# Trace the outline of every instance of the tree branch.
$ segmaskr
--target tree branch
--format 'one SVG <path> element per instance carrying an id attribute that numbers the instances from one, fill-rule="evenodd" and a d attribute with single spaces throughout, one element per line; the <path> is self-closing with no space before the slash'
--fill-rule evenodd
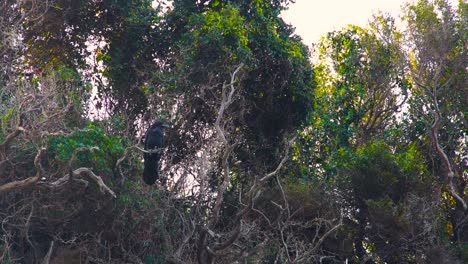
<path id="1" fill-rule="evenodd" d="M 25 130 L 22 126 L 18 127 L 12 133 L 8 134 L 4 141 L 0 144 L 0 148 L 1 150 L 5 150 L 7 147 L 10 141 L 19 135 L 20 133 L 25 131 Z"/>
<path id="2" fill-rule="evenodd" d="M 83 167 L 80 168 L 76 169 L 72 172 L 74 177 L 80 176 L 83 177 L 85 176 L 95 182 L 99 187 L 101 192 L 103 193 L 108 192 L 112 197 L 116 198 L 116 194 L 105 184 L 101 177 L 95 174 L 91 169 Z M 53 188 L 57 188 L 61 186 L 70 180 L 70 174 L 66 174 L 66 175 L 60 178 L 54 182 L 47 184 L 48 186 Z"/>
<path id="3" fill-rule="evenodd" d="M 43 262 L 42 260 L 41 264 L 49 264 L 51 256 L 52 256 L 54 245 L 54 241 L 51 241 L 49 249 L 47 253 L 44 257 Z"/>
<path id="4" fill-rule="evenodd" d="M 42 169 L 40 164 L 40 160 L 46 150 L 45 146 L 38 151 L 38 152 L 34 160 L 34 164 L 36 168 L 36 174 L 34 177 L 30 177 L 23 180 L 7 183 L 1 186 L 0 187 L 0 195 L 5 194 L 13 190 L 21 189 L 32 185 L 39 181 L 42 175 Z"/>
<path id="5" fill-rule="evenodd" d="M 440 116 L 437 105 L 436 106 L 437 111 L 433 111 L 434 121 L 431 127 L 431 135 L 434 144 L 436 148 L 437 152 L 442 159 L 445 166 L 447 170 L 447 179 L 450 192 L 453 197 L 460 202 L 465 210 L 468 209 L 467 205 L 463 198 L 458 194 L 456 190 L 453 182 L 454 174 L 453 169 L 448 157 L 440 145 L 438 139 L 438 129 L 440 122 Z"/>

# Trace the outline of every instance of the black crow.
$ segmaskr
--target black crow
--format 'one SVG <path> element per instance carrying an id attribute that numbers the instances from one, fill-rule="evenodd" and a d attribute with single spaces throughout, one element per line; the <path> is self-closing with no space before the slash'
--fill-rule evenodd
<path id="1" fill-rule="evenodd" d="M 160 121 L 157 121 L 146 131 L 145 136 L 145 140 L 144 149 L 148 151 L 155 151 L 155 149 L 160 150 L 153 153 L 144 153 L 144 167 L 143 178 L 145 183 L 149 185 L 154 184 L 159 177 L 158 166 L 161 155 L 160 148 L 162 148 L 164 139 L 164 128 L 170 126 L 165 123 Z"/>

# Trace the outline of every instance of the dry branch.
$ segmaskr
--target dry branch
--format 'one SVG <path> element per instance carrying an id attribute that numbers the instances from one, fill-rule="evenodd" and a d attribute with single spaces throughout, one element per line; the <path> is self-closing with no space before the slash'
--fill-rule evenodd
<path id="1" fill-rule="evenodd" d="M 457 192 L 453 182 L 454 175 L 455 175 L 451 164 L 447 155 L 442 148 L 439 143 L 438 138 L 438 129 L 440 122 L 440 115 L 438 111 L 433 111 L 434 121 L 431 127 L 431 136 L 434 144 L 436 148 L 437 152 L 442 159 L 445 166 L 447 170 L 447 178 L 446 178 L 449 188 L 451 195 L 462 204 L 463 207 L 466 211 L 468 208 L 466 203 L 464 200 Z"/>
<path id="2" fill-rule="evenodd" d="M 1 186 L 0 187 L 0 195 L 3 194 L 7 193 L 13 190 L 16 190 L 24 188 L 32 185 L 36 183 L 41 179 L 42 173 L 42 169 L 40 164 L 40 160 L 43 154 L 46 150 L 46 148 L 41 148 L 38 152 L 34 160 L 34 162 L 36 169 L 36 175 L 32 177 L 27 178 L 23 180 L 7 183 Z"/>
<path id="3" fill-rule="evenodd" d="M 219 214 L 223 200 L 223 196 L 225 191 L 229 184 L 229 164 L 228 160 L 230 156 L 236 145 L 236 143 L 231 145 L 226 138 L 224 127 L 222 123 L 222 118 L 223 120 L 225 110 L 232 104 L 233 100 L 233 96 L 236 91 L 235 83 L 237 80 L 237 75 L 240 70 L 243 66 L 241 63 L 234 71 L 231 75 L 230 83 L 226 84 L 223 84 L 222 91 L 222 100 L 220 105 L 218 111 L 217 117 L 215 122 L 215 126 L 217 134 L 221 141 L 224 146 L 224 151 L 222 155 L 222 164 L 223 182 L 218 188 L 217 194 L 213 211 L 212 217 L 210 221 L 208 226 L 212 227 L 218 222 Z M 226 90 L 230 88 L 229 92 Z"/>
<path id="4" fill-rule="evenodd" d="M 12 133 L 8 134 L 4 141 L 0 144 L 0 150 L 2 150 L 2 151 L 6 149 L 9 143 L 10 142 L 22 132 L 23 132 L 26 130 L 22 127 L 17 127 Z"/>
<path id="5" fill-rule="evenodd" d="M 40 263 L 43 264 L 49 264 L 51 256 L 52 256 L 54 245 L 54 241 L 51 241 L 51 243 L 49 249 L 47 253 L 43 259 L 44 260 Z"/>
<path id="6" fill-rule="evenodd" d="M 73 177 L 86 177 L 90 179 L 96 183 L 99 187 L 101 192 L 103 193 L 107 192 L 108 193 L 115 198 L 116 198 L 116 194 L 105 184 L 101 177 L 95 174 L 91 169 L 83 167 L 82 167 L 72 171 Z M 51 183 L 49 183 L 46 185 L 52 188 L 56 188 L 60 187 L 66 183 L 70 180 L 70 174 L 66 174 L 66 175 Z"/>

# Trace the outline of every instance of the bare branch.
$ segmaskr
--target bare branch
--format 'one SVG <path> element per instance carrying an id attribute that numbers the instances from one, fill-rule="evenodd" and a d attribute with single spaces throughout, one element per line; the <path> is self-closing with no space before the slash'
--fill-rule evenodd
<path id="1" fill-rule="evenodd" d="M 40 159 L 46 150 L 45 146 L 38 151 L 38 152 L 34 160 L 34 162 L 36 169 L 36 174 L 34 177 L 30 177 L 23 180 L 7 183 L 1 186 L 0 187 L 0 195 L 3 194 L 7 193 L 13 190 L 16 190 L 24 188 L 32 185 L 38 182 L 40 179 L 42 175 L 42 170 L 40 164 Z"/>
<path id="2" fill-rule="evenodd" d="M 141 150 L 137 145 L 135 145 L 125 148 L 124 155 L 123 153 L 122 157 L 117 160 L 115 167 L 117 168 L 121 178 L 121 182 L 119 183 L 123 184 L 124 176 L 123 172 L 122 171 L 121 164 L 126 158 L 130 149 L 135 148 Z M 144 149 L 143 151 L 145 151 Z"/>
<path id="3" fill-rule="evenodd" d="M 236 90 L 235 85 L 234 85 L 237 79 L 237 75 L 240 70 L 244 64 L 240 64 L 231 75 L 231 79 L 229 84 L 224 84 L 222 90 L 222 99 L 221 103 L 219 107 L 218 114 L 215 122 L 215 126 L 218 136 L 223 144 L 225 145 L 222 159 L 223 175 L 223 182 L 218 188 L 216 199 L 213 211 L 213 216 L 210 221 L 209 226 L 212 227 L 217 223 L 223 199 L 224 190 L 225 191 L 229 184 L 229 174 L 230 172 L 228 159 L 234 149 L 237 145 L 237 143 L 230 145 L 227 140 L 223 126 L 221 122 L 225 111 L 233 101 L 233 96 Z M 230 86 L 230 90 L 228 95 L 226 89 Z"/>
<path id="4" fill-rule="evenodd" d="M 338 224 L 337 224 L 326 232 L 324 235 L 322 235 L 318 241 L 319 242 L 316 242 L 314 247 L 312 248 L 311 252 L 315 252 L 321 245 L 326 238 L 332 234 L 340 227 L 343 225 L 343 212 L 341 212 L 341 214 L 340 219 Z"/>
<path id="5" fill-rule="evenodd" d="M 285 148 L 285 153 L 283 157 L 283 158 L 278 165 L 275 170 L 267 174 L 258 181 L 262 182 L 262 183 L 267 181 L 278 173 L 281 169 L 288 158 L 288 153 L 290 148 L 297 138 L 297 136 L 294 136 L 293 138 L 288 141 L 288 145 Z"/>
<path id="6" fill-rule="evenodd" d="M 0 149 L 2 150 L 6 149 L 10 141 L 12 140 L 20 134 L 20 133 L 25 131 L 26 130 L 22 127 L 17 127 L 12 133 L 8 134 L 4 141 L 0 144 Z"/>
<path id="7" fill-rule="evenodd" d="M 232 232 L 231 236 L 226 240 L 224 242 L 215 244 L 212 248 L 216 253 L 217 255 L 218 253 L 216 252 L 224 250 L 232 245 L 240 236 L 241 235 L 242 223 L 243 222 L 239 221 L 239 225 L 238 223 L 235 228 Z"/>
<path id="8" fill-rule="evenodd" d="M 235 87 L 235 83 L 237 79 L 237 75 L 240 70 L 244 65 L 242 62 L 235 70 L 231 75 L 231 79 L 230 83 L 226 84 L 223 84 L 222 91 L 222 100 L 219 108 L 217 117 L 215 123 L 215 127 L 218 133 L 218 135 L 220 139 L 224 144 L 228 144 L 228 143 L 225 136 L 224 129 L 222 129 L 221 120 L 223 118 L 224 112 L 230 105 L 233 101 L 233 96 L 236 90 Z M 230 90 L 228 94 L 227 95 L 227 91 L 226 91 L 229 86 Z"/>
<path id="9" fill-rule="evenodd" d="M 37 259 L 37 255 L 36 250 L 37 250 L 34 244 L 31 240 L 29 235 L 29 231 L 32 215 L 33 217 L 34 209 L 34 205 L 35 204 L 31 203 L 31 209 L 29 214 L 28 215 L 25 225 L 24 224 L 25 228 L 24 234 L 25 233 L 26 240 L 32 249 L 32 252 L 35 260 Z"/>
<path id="10" fill-rule="evenodd" d="M 79 147 L 81 148 L 76 148 L 72 154 L 72 155 L 69 162 L 69 168 L 71 169 L 78 153 L 80 152 L 87 151 L 92 151 L 100 149 L 97 147 Z"/>
<path id="11" fill-rule="evenodd" d="M 115 198 L 116 198 L 116 194 L 105 184 L 101 177 L 95 174 L 91 169 L 83 167 L 76 169 L 73 172 L 73 177 L 75 177 L 79 176 L 84 177 L 84 176 L 90 179 L 96 183 L 99 187 L 101 192 L 103 193 L 107 192 L 108 193 Z M 46 184 L 49 187 L 53 188 L 57 188 L 61 186 L 70 180 L 70 174 L 66 174 L 66 175 L 60 178 L 54 182 Z"/>
<path id="12" fill-rule="evenodd" d="M 44 257 L 43 262 L 42 260 L 41 264 L 49 264 L 51 256 L 53 252 L 54 245 L 54 241 L 51 241 L 49 249 L 47 253 Z"/>
<path id="13" fill-rule="evenodd" d="M 161 153 L 163 149 L 164 148 L 156 148 L 148 150 L 145 150 L 141 148 L 136 145 L 133 146 L 128 148 L 135 148 L 140 151 L 144 153 L 151 154 L 158 153 L 156 154 L 161 154 Z"/>
<path id="14" fill-rule="evenodd" d="M 118 159 L 115 166 L 118 168 L 119 168 L 119 172 L 121 175 L 122 178 L 123 176 L 123 174 L 120 167 L 121 163 L 126 159 L 128 153 L 131 148 L 137 148 L 136 144 L 135 146 L 131 146 L 126 148 L 124 152 L 124 153 L 121 158 Z"/>
<path id="15" fill-rule="evenodd" d="M 434 144 L 436 148 L 437 152 L 442 159 L 445 166 L 447 170 L 447 179 L 450 192 L 453 197 L 460 202 L 465 210 L 468 209 L 467 205 L 463 198 L 458 194 L 453 183 L 454 173 L 453 169 L 448 157 L 440 145 L 438 139 L 437 133 L 440 122 L 440 114 L 436 106 L 437 111 L 433 111 L 434 121 L 431 127 L 431 135 Z M 437 107 L 437 101 L 436 104 Z"/>

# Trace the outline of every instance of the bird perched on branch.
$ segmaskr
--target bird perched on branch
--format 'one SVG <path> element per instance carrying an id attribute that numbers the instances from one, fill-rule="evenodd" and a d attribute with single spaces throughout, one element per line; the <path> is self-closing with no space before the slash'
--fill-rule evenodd
<path id="1" fill-rule="evenodd" d="M 144 167 L 143 178 L 145 183 L 149 185 L 154 184 L 159 177 L 159 170 L 158 172 L 159 165 L 159 161 L 161 156 L 160 149 L 163 145 L 164 139 L 164 129 L 170 126 L 162 121 L 158 121 L 151 125 L 148 129 L 145 134 L 145 140 L 144 149 L 150 153 L 144 153 Z"/>

